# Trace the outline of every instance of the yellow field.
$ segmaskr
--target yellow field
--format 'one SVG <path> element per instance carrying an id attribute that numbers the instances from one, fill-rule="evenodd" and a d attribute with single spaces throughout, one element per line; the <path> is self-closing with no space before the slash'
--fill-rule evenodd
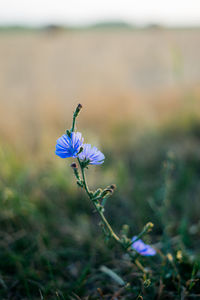
<path id="1" fill-rule="evenodd" d="M 54 147 L 55 138 L 69 125 L 68 118 L 77 103 L 82 103 L 85 108 L 79 122 L 89 132 L 96 132 L 105 134 L 105 130 L 111 133 L 116 124 L 125 124 L 132 123 L 134 128 L 155 127 L 171 120 L 184 119 L 186 115 L 198 117 L 200 110 L 200 30 L 166 30 L 143 30 L 138 31 L 124 30 L 63 31 L 53 32 L 42 31 L 38 32 L 26 32 L 0 33 L 0 107 L 1 111 L 0 126 L 0 135 L 2 140 L 16 147 L 27 146 L 39 151 L 46 146 Z"/>

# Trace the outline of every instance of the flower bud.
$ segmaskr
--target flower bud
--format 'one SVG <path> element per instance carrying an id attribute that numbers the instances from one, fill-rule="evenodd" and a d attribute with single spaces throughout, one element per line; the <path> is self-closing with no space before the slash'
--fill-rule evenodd
<path id="1" fill-rule="evenodd" d="M 78 104 L 76 108 L 75 113 L 74 112 L 75 117 L 77 117 L 79 113 L 82 108 L 82 105 L 80 104 Z"/>
<path id="2" fill-rule="evenodd" d="M 149 222 L 145 225 L 145 229 L 147 232 L 151 231 L 154 226 L 155 225 L 151 222 Z"/>
<path id="3" fill-rule="evenodd" d="M 71 132 L 74 131 L 75 120 L 79 113 L 82 108 L 82 105 L 80 104 L 78 104 L 74 113 L 73 118 L 73 123 L 72 127 Z"/>
<path id="4" fill-rule="evenodd" d="M 170 262 L 173 262 L 173 257 L 171 253 L 167 253 L 167 257 Z"/>
<path id="5" fill-rule="evenodd" d="M 180 261 L 181 261 L 183 257 L 182 252 L 181 250 L 178 250 L 176 256 L 176 258 Z"/>
<path id="6" fill-rule="evenodd" d="M 116 185 L 115 184 L 111 184 L 113 185 L 110 185 L 110 189 L 114 191 L 116 189 Z"/>
<path id="7" fill-rule="evenodd" d="M 71 165 L 72 169 L 78 169 L 78 167 L 76 163 L 74 161 Z"/>
<path id="8" fill-rule="evenodd" d="M 106 190 L 105 188 L 101 194 L 101 197 L 104 197 L 108 195 L 113 193 L 113 190 L 110 188 L 106 188 Z"/>
<path id="9" fill-rule="evenodd" d="M 80 111 L 82 108 L 82 104 L 78 104 L 77 109 Z"/>

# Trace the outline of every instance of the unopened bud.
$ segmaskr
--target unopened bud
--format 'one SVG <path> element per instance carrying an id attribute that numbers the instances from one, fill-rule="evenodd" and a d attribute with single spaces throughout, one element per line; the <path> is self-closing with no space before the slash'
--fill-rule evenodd
<path id="1" fill-rule="evenodd" d="M 178 250 L 176 256 L 176 257 L 178 260 L 182 260 L 183 257 L 182 252 L 181 250 Z"/>
<path id="2" fill-rule="evenodd" d="M 74 161 L 71 165 L 72 169 L 77 169 L 78 168 L 76 163 Z"/>
<path id="3" fill-rule="evenodd" d="M 104 197 L 108 195 L 108 194 L 112 194 L 113 192 L 113 190 L 109 188 L 106 188 L 106 190 L 105 188 L 101 194 L 101 197 Z"/>
<path id="4" fill-rule="evenodd" d="M 82 104 L 78 104 L 77 109 L 79 109 L 79 112 L 82 108 Z"/>
<path id="5" fill-rule="evenodd" d="M 116 185 L 115 184 L 111 184 L 113 185 L 110 185 L 110 189 L 115 190 L 116 189 Z"/>
<path id="6" fill-rule="evenodd" d="M 151 222 L 148 222 L 145 226 L 148 231 L 147 232 L 151 231 L 154 226 L 155 225 Z"/>
<path id="7" fill-rule="evenodd" d="M 74 117 L 76 118 L 77 117 L 79 113 L 82 108 L 82 105 L 80 104 L 78 104 L 74 113 Z"/>
<path id="8" fill-rule="evenodd" d="M 80 104 L 78 104 L 76 108 L 75 115 L 77 116 L 82 108 L 82 105 Z"/>
<path id="9" fill-rule="evenodd" d="M 167 253 L 167 257 L 170 262 L 173 262 L 173 257 L 171 253 Z"/>

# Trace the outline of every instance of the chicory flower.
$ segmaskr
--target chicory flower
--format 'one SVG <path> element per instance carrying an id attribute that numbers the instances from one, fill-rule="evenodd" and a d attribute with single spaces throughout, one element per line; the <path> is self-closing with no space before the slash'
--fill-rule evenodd
<path id="1" fill-rule="evenodd" d="M 136 240 L 137 238 L 137 236 L 135 236 L 132 238 L 132 242 L 133 242 L 131 246 L 134 249 L 141 255 L 144 256 L 154 256 L 156 254 L 156 250 L 152 247 L 151 246 L 146 244 L 140 239 Z"/>
<path id="2" fill-rule="evenodd" d="M 85 165 L 98 165 L 103 163 L 105 158 L 104 154 L 95 147 L 93 147 L 89 144 L 83 144 L 83 150 L 82 152 L 78 154 L 79 159 L 84 162 L 87 164 Z"/>
<path id="3" fill-rule="evenodd" d="M 69 137 L 67 134 L 62 135 L 57 141 L 55 154 L 62 158 L 67 158 L 71 157 L 76 158 L 81 146 L 82 146 L 83 142 L 83 140 L 82 136 L 80 132 L 71 132 Z"/>

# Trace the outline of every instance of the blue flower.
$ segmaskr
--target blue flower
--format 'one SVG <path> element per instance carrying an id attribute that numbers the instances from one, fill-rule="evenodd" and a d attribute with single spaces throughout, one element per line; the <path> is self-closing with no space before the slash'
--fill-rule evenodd
<path id="1" fill-rule="evenodd" d="M 154 256 L 156 254 L 156 250 L 152 247 L 151 246 L 146 244 L 140 239 L 136 240 L 137 238 L 137 236 L 134 236 L 132 239 L 133 244 L 132 245 L 133 249 L 134 249 L 140 254 L 144 256 Z"/>
<path id="2" fill-rule="evenodd" d="M 61 157 L 62 158 L 66 158 L 71 157 L 76 158 L 81 146 L 82 146 L 83 142 L 83 137 L 82 139 L 81 133 L 77 132 L 72 132 L 70 138 L 69 136 L 65 134 L 60 137 L 57 141 L 55 154 Z"/>
<path id="3" fill-rule="evenodd" d="M 104 161 L 105 157 L 101 151 L 100 151 L 95 147 L 91 147 L 91 145 L 89 144 L 84 144 L 83 146 L 83 150 L 78 156 L 80 159 L 81 160 L 86 162 L 87 164 L 96 165 L 102 164 Z"/>

